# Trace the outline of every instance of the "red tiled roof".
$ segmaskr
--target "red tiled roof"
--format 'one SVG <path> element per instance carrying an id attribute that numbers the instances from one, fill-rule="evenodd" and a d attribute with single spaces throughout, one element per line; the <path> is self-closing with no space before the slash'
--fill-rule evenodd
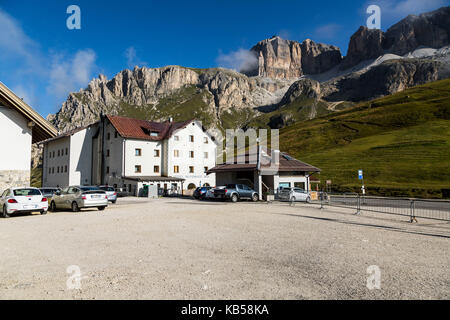
<path id="1" fill-rule="evenodd" d="M 112 116 L 108 115 L 107 117 L 108 119 L 122 137 L 125 138 L 145 140 L 156 141 L 162 140 L 168 138 L 177 130 L 183 128 L 194 120 L 190 120 L 182 122 L 171 122 L 167 121 L 163 122 L 156 122 L 136 119 L 118 116 Z M 150 132 L 158 132 L 158 136 L 150 136 Z"/>

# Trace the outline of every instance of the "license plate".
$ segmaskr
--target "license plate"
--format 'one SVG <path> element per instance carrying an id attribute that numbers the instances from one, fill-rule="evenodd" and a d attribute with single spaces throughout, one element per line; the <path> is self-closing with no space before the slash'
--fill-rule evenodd
<path id="1" fill-rule="evenodd" d="M 102 197 L 99 195 L 92 195 L 91 198 L 96 199 L 98 199 Z"/>
<path id="2" fill-rule="evenodd" d="M 36 209 L 37 207 L 37 205 L 24 205 L 24 209 Z"/>

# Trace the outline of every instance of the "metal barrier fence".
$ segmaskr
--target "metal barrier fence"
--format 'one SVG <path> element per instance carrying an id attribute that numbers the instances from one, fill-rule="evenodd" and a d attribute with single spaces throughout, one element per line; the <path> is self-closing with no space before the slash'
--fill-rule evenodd
<path id="1" fill-rule="evenodd" d="M 327 205 L 337 207 L 350 208 L 355 210 L 355 214 L 360 214 L 364 211 L 369 212 L 373 212 L 403 216 L 409 217 L 411 222 L 417 222 L 417 218 L 431 219 L 445 221 L 450 221 L 450 200 L 435 200 L 408 198 L 392 198 L 386 197 L 364 196 L 356 193 L 336 194 L 320 193 L 318 202 L 322 208 Z"/>

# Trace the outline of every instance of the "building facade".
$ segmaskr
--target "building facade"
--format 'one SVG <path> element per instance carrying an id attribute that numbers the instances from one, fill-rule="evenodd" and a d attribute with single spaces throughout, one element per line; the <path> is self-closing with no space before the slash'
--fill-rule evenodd
<path id="1" fill-rule="evenodd" d="M 0 146 L 3 155 L 0 158 L 0 191 L 4 190 L 11 187 L 25 187 L 30 185 L 31 167 L 31 150 L 32 144 L 56 135 L 56 129 L 9 89 L 0 82 L 0 135 L 1 139 Z"/>
<path id="2" fill-rule="evenodd" d="M 103 116 L 100 121 L 84 128 L 80 128 L 44 142 L 44 158 L 43 185 L 51 187 L 73 185 L 99 185 L 106 184 L 130 193 L 134 195 L 145 195 L 146 186 L 157 185 L 160 190 L 167 193 L 181 193 L 205 185 L 215 185 L 215 175 L 209 175 L 205 172 L 215 166 L 216 145 L 214 138 L 209 135 L 198 121 L 172 122 L 174 121 L 155 122 L 116 116 Z"/>

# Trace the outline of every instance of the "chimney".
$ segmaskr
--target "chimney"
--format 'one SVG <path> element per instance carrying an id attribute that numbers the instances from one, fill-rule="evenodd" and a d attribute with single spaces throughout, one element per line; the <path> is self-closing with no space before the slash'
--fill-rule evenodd
<path id="1" fill-rule="evenodd" d="M 272 150 L 271 161 L 273 166 L 274 165 L 279 166 L 280 162 L 280 151 L 278 150 Z"/>

